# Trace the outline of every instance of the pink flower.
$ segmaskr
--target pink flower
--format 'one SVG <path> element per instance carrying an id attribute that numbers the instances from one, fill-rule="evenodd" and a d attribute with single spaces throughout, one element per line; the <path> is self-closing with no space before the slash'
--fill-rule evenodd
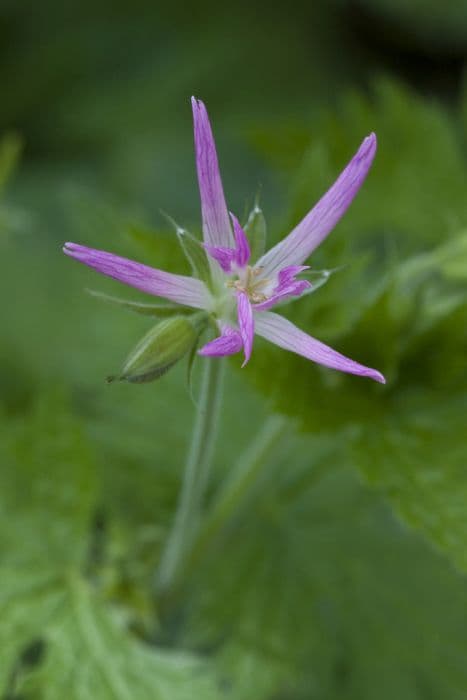
<path id="1" fill-rule="evenodd" d="M 201 202 L 204 246 L 209 258 L 211 282 L 209 287 L 200 279 L 172 274 L 105 252 L 70 243 L 64 244 L 65 253 L 102 273 L 150 294 L 168 299 L 182 305 L 205 310 L 215 319 L 220 335 L 198 351 L 204 356 L 224 356 L 244 351 L 244 366 L 251 356 L 255 333 L 280 346 L 327 367 L 385 382 L 381 373 L 346 357 L 307 334 L 283 317 L 271 311 L 276 304 L 292 297 L 299 297 L 310 288 L 311 283 L 296 276 L 308 268 L 305 261 L 330 232 L 348 208 L 367 175 L 376 151 L 376 136 L 372 134 L 365 138 L 357 152 L 331 187 L 291 233 L 256 261 L 251 261 L 249 241 L 237 218 L 227 211 L 215 145 L 207 112 L 202 102 L 192 98 L 196 160 Z"/>

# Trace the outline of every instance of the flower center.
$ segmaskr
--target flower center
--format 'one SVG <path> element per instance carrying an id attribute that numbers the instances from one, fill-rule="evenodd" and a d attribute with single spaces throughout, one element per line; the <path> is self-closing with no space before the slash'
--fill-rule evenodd
<path id="1" fill-rule="evenodd" d="M 226 286 L 247 294 L 252 303 L 260 303 L 266 301 L 268 297 L 262 290 L 269 284 L 269 280 L 265 278 L 259 279 L 258 278 L 262 271 L 262 268 L 254 268 L 247 266 L 240 276 L 235 280 L 229 280 L 226 282 Z"/>

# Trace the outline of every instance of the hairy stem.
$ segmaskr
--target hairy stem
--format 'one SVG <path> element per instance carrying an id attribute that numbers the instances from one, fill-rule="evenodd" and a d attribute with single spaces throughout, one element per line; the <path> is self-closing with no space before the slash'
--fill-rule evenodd
<path id="1" fill-rule="evenodd" d="M 209 475 L 217 432 L 224 371 L 224 360 L 208 359 L 205 361 L 200 398 L 189 451 L 184 471 L 181 491 L 173 526 L 169 534 L 157 574 L 156 584 L 159 593 L 162 597 L 170 591 L 197 532 L 200 516 Z"/>
<path id="2" fill-rule="evenodd" d="M 217 496 L 212 506 L 194 536 L 178 572 L 179 576 L 173 582 L 172 594 L 175 598 L 181 579 L 185 580 L 190 573 L 194 569 L 233 515 L 241 505 L 282 435 L 287 424 L 286 420 L 280 416 L 272 416 L 266 422 L 261 430 L 233 467 L 227 480 Z"/>

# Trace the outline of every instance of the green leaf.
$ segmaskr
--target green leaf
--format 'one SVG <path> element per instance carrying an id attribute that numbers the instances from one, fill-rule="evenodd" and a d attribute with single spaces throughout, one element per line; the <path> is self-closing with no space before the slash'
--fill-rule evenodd
<path id="1" fill-rule="evenodd" d="M 427 401 L 427 392 L 399 397 L 391 414 L 375 420 L 371 430 L 361 431 L 352 441 L 354 462 L 371 485 L 385 494 L 395 509 L 408 524 L 418 529 L 460 568 L 467 573 L 467 522 L 465 516 L 465 504 L 467 497 L 467 478 L 465 472 L 465 450 L 464 439 L 467 404 L 467 393 L 455 393 L 448 400 L 440 398 L 438 392 L 432 392 L 431 402 Z"/>
<path id="2" fill-rule="evenodd" d="M 349 209 L 336 228 L 313 255 L 313 265 L 325 267 L 353 263 L 356 254 L 371 254 L 378 265 L 391 261 L 395 264 L 409 255 L 439 244 L 458 232 L 467 218 L 467 205 L 464 195 L 467 184 L 467 169 L 457 126 L 451 114 L 437 102 L 423 98 L 397 82 L 387 79 L 378 79 L 369 98 L 355 91 L 346 94 L 339 100 L 339 110 L 324 110 L 302 135 L 300 153 L 293 162 L 280 163 L 289 184 L 289 204 L 284 222 L 269 232 L 277 240 L 296 225 L 335 180 L 357 149 L 363 138 L 373 130 L 377 135 L 378 145 L 375 160 L 362 188 Z M 278 145 L 271 132 L 269 142 L 258 144 L 267 159 L 269 146 L 277 151 Z M 426 148 L 427 133 L 430 135 L 430 148 Z M 288 143 L 284 142 L 283 147 L 287 156 Z M 443 164 L 442 169 L 436 167 L 437 162 Z"/>
<path id="3" fill-rule="evenodd" d="M 0 540 L 1 561 L 0 612 L 0 645 L 3 650 L 0 668 L 0 690 L 4 690 L 13 671 L 15 661 L 26 646 L 42 636 L 45 625 L 58 606 L 62 604 L 63 594 L 59 585 L 60 577 L 84 564 L 91 516 L 95 503 L 94 463 L 80 427 L 65 408 L 65 402 L 59 395 L 39 403 L 30 420 L 10 422 L 2 426 L 1 452 L 1 477 Z"/>
<path id="4" fill-rule="evenodd" d="M 374 354 L 373 366 L 381 367 L 390 381 L 389 391 L 368 390 L 346 378 L 332 386 L 313 382 L 313 400 L 306 403 L 309 384 L 305 382 L 295 409 L 298 414 L 306 409 L 306 425 L 317 431 L 321 425 L 329 430 L 340 425 L 350 426 L 354 464 L 371 484 L 381 490 L 406 522 L 418 529 L 460 568 L 467 572 L 467 521 L 464 516 L 463 499 L 467 498 L 467 481 L 464 476 L 465 450 L 463 437 L 467 396 L 467 369 L 465 363 L 467 339 L 466 233 L 462 232 L 446 244 L 408 259 L 382 280 L 379 291 L 345 336 L 344 352 L 355 358 L 361 345 Z M 282 405 L 289 400 L 288 396 L 279 398 Z M 280 382 L 283 375 L 280 368 L 276 374 Z M 287 386 L 291 392 L 291 372 Z"/>
<path id="5" fill-rule="evenodd" d="M 63 580 L 28 574 L 28 569 L 7 569 L 1 566 L 2 594 L 0 600 L 2 615 L 0 638 L 2 642 L 2 668 L 0 672 L 0 688 L 7 688 L 12 695 L 24 690 L 49 700 L 61 699 L 65 693 L 73 700 L 83 700 L 90 697 L 113 700 L 129 700 L 134 697 L 151 700 L 190 700 L 194 691 L 199 697 L 220 698 L 218 691 L 204 664 L 189 654 L 159 651 L 132 638 L 126 630 L 124 614 L 107 606 L 85 581 L 74 575 L 64 576 Z M 14 664 L 14 648 L 25 649 L 26 640 L 40 641 L 41 653 L 35 664 Z M 18 583 L 18 577 L 24 575 L 23 582 Z"/>
<path id="6" fill-rule="evenodd" d="M 276 409 L 298 418 L 306 430 L 316 433 L 344 429 L 348 437 L 358 436 L 354 448 L 354 461 L 361 473 L 385 493 L 405 521 L 417 528 L 465 571 L 467 564 L 462 552 L 467 546 L 460 506 L 464 489 L 461 454 L 465 453 L 460 418 L 467 386 L 467 238 L 464 226 L 467 219 L 467 168 L 452 117 L 439 106 L 385 80 L 377 85 L 374 103 L 355 94 L 344 100 L 340 115 L 331 115 L 315 126 L 316 133 L 294 187 L 287 228 L 291 229 L 334 179 L 365 134 L 374 130 L 378 137 L 378 152 L 365 183 L 344 219 L 311 258 L 313 266 L 345 265 L 344 269 L 315 294 L 287 307 L 287 314 L 301 328 L 346 355 L 384 373 L 389 383 L 383 388 L 365 380 L 330 371 L 265 343 L 257 343 L 253 362 L 256 371 L 247 375 L 270 397 Z M 426 149 L 426 133 L 430 133 L 430 148 Z M 426 425 L 421 433 L 417 420 Z M 441 171 L 435 163 L 444 163 Z"/>
<path id="7" fill-rule="evenodd" d="M 85 578 L 93 553 L 91 526 L 97 502 L 95 462 L 78 421 L 73 418 L 65 401 L 59 396 L 52 396 L 23 418 L 5 423 L 1 442 L 0 545 L 1 553 L 0 578 L 0 645 L 2 649 L 2 662 L 0 666 L 0 692 L 9 697 L 29 696 L 53 700 L 67 696 L 74 700 L 92 697 L 98 699 L 155 698 L 159 700 L 188 700 L 193 696 L 219 699 L 219 692 L 209 665 L 188 654 L 158 650 L 140 641 L 129 633 L 126 609 L 109 603 L 97 569 L 91 582 Z"/>
<path id="8" fill-rule="evenodd" d="M 113 700 L 132 700 L 136 698 L 143 700 L 191 700 L 192 696 L 213 699 L 219 697 L 216 687 L 206 672 L 206 668 L 191 655 L 182 653 L 157 651 L 131 638 L 127 633 L 118 612 L 108 610 L 85 583 L 72 580 L 63 603 L 63 607 L 56 611 L 56 620 L 48 626 L 46 639 L 48 646 L 45 660 L 25 683 L 27 690 L 41 690 L 47 700 L 59 700 L 65 694 L 74 700 L 84 700 L 91 697 Z"/>
<path id="9" fill-rule="evenodd" d="M 443 557 L 439 556 L 418 537 L 400 525 L 373 492 L 360 484 L 350 471 L 334 466 L 344 458 L 337 447 L 345 441 L 335 435 L 292 442 L 289 434 L 276 449 L 274 464 L 269 463 L 241 508 L 226 527 L 195 579 L 186 583 L 193 592 L 190 643 L 209 644 L 223 628 L 230 632 L 219 650 L 217 663 L 234 686 L 236 698 L 268 699 L 272 697 L 310 698 L 310 688 L 319 697 L 371 700 L 376 696 L 385 700 L 419 700 L 421 688 L 429 688 L 434 697 L 459 700 L 467 693 L 467 675 L 463 661 L 467 635 L 458 614 L 467 602 L 467 584 Z"/>
<path id="10" fill-rule="evenodd" d="M 87 552 L 87 536 L 96 499 L 95 465 L 92 452 L 84 436 L 82 426 L 72 417 L 66 399 L 58 392 L 39 401 L 30 417 L 22 420 L 4 422 L 1 426 L 1 461 L 4 466 L 0 473 L 2 507 L 0 514 L 3 524 L 0 530 L 0 548 L 3 552 L 2 563 L 27 561 L 31 564 L 44 565 L 43 556 L 47 555 L 47 565 L 43 568 L 53 570 L 58 560 L 61 567 L 78 567 L 84 562 Z M 33 533 L 39 531 L 41 537 L 33 537 Z"/>

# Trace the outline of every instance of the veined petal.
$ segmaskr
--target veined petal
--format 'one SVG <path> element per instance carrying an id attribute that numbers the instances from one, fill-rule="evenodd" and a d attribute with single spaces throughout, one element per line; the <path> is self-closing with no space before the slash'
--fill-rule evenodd
<path id="1" fill-rule="evenodd" d="M 366 177 L 375 155 L 377 143 L 375 133 L 365 138 L 357 152 L 332 186 L 314 207 L 284 240 L 280 242 L 270 250 L 256 263 L 256 267 L 262 267 L 264 276 L 268 276 L 283 267 L 302 264 L 334 227 L 345 212 L 354 198 Z"/>
<path id="2" fill-rule="evenodd" d="M 303 280 L 299 280 L 297 281 L 291 281 L 289 284 L 280 286 L 266 301 L 258 303 L 253 306 L 254 311 L 265 311 L 269 309 L 288 298 L 294 296 L 298 297 L 310 289 L 312 285 L 309 281 Z"/>
<path id="3" fill-rule="evenodd" d="M 205 243 L 212 246 L 231 247 L 233 242 L 231 228 L 220 175 L 215 144 L 206 108 L 203 102 L 192 97 L 192 105 L 194 124 L 194 134 L 197 170 L 201 202 L 203 229 Z"/>
<path id="4" fill-rule="evenodd" d="M 279 271 L 278 276 L 278 285 L 279 287 L 287 284 L 294 280 L 295 276 L 300 273 L 304 271 L 309 269 L 309 265 L 294 265 L 283 268 Z"/>
<path id="5" fill-rule="evenodd" d="M 233 225 L 234 231 L 236 254 L 236 262 L 239 267 L 245 267 L 249 261 L 251 253 L 248 239 L 238 220 L 234 214 L 230 213 Z"/>
<path id="6" fill-rule="evenodd" d="M 243 342 L 244 354 L 245 359 L 242 365 L 243 368 L 250 359 L 253 345 L 254 331 L 254 320 L 252 307 L 247 294 L 241 291 L 237 296 L 238 312 L 238 323 L 241 337 Z"/>
<path id="7" fill-rule="evenodd" d="M 380 383 L 385 383 L 385 377 L 378 371 L 364 366 L 346 357 L 314 338 L 306 334 L 285 318 L 272 312 L 258 313 L 255 317 L 255 323 L 256 333 L 282 348 L 296 353 L 327 367 L 348 373 L 371 378 Z"/>
<path id="8" fill-rule="evenodd" d="M 250 257 L 250 249 L 247 237 L 238 220 L 233 214 L 230 214 L 233 223 L 235 236 L 235 248 L 219 246 L 212 246 L 205 243 L 204 246 L 209 256 L 218 262 L 222 270 L 228 274 L 232 272 L 234 263 L 238 268 L 244 268 L 248 262 Z"/>
<path id="9" fill-rule="evenodd" d="M 197 279 L 165 272 L 125 258 L 106 252 L 89 248 L 73 243 L 66 243 L 63 249 L 64 253 L 104 274 L 149 294 L 162 297 L 186 306 L 197 308 L 210 308 L 210 295 L 204 283 Z"/>
<path id="10" fill-rule="evenodd" d="M 273 289 L 271 295 L 264 301 L 254 305 L 254 311 L 265 311 L 288 298 L 293 296 L 298 297 L 300 296 L 311 288 L 311 283 L 306 280 L 295 280 L 296 275 L 308 269 L 310 266 L 302 265 L 289 266 L 280 270 L 277 276 L 277 284 Z"/>
<path id="11" fill-rule="evenodd" d="M 234 249 L 230 248 L 216 246 L 204 245 L 205 249 L 209 256 L 218 262 L 222 270 L 227 273 L 231 273 L 232 265 L 236 260 L 236 252 Z"/>
<path id="12" fill-rule="evenodd" d="M 229 326 L 225 326 L 222 330 L 221 336 L 209 342 L 198 351 L 198 354 L 205 356 L 215 356 L 220 357 L 234 354 L 240 351 L 243 347 L 243 343 L 239 332 Z"/>

